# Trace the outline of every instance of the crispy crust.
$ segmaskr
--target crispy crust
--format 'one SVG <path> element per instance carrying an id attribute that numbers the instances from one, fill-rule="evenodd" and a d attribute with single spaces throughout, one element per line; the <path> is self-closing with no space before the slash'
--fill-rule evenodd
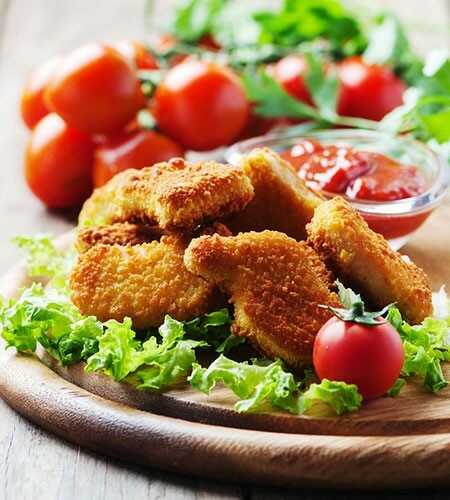
<path id="1" fill-rule="evenodd" d="M 384 238 L 371 230 L 359 214 L 342 197 L 336 197 L 318 207 L 312 220 L 307 229 L 310 243 L 326 262 L 342 280 L 362 293 L 365 298 L 369 300 L 372 306 L 379 308 L 395 301 L 399 309 L 408 321 L 415 324 L 420 322 L 432 313 L 432 294 L 429 282 L 425 273 L 413 263 L 404 259 L 399 253 L 392 250 Z"/>
<path id="2" fill-rule="evenodd" d="M 151 225 L 158 225 L 165 230 L 192 229 L 203 223 L 225 217 L 244 208 L 253 197 L 253 189 L 250 181 L 241 169 L 211 161 L 192 164 L 178 158 L 165 163 L 161 163 L 139 170 L 131 169 L 117 175 L 103 187 L 95 190 L 93 194 L 84 204 L 79 220 L 80 226 L 92 225 L 97 226 L 110 224 L 114 222 L 144 222 Z"/>
<path id="3" fill-rule="evenodd" d="M 267 356 L 273 358 L 279 357 L 293 367 L 301 367 L 311 363 L 313 341 L 318 330 L 331 316 L 327 310 L 320 308 L 318 304 L 339 305 L 337 295 L 330 291 L 331 279 L 330 274 L 315 252 L 303 242 L 298 242 L 281 233 L 270 231 L 243 233 L 233 237 L 204 236 L 192 241 L 185 253 L 185 264 L 190 271 L 218 285 L 231 296 L 230 301 L 235 305 L 235 320 L 233 326 L 234 333 L 248 338 L 262 352 Z"/>
<path id="4" fill-rule="evenodd" d="M 270 149 L 256 149 L 242 159 L 241 164 L 243 171 L 250 179 L 255 192 L 254 198 L 245 209 L 226 222 L 234 234 L 247 231 L 261 231 L 265 229 L 280 231 L 297 240 L 306 240 L 306 224 L 310 221 L 317 206 L 323 202 L 323 198 L 308 188 L 304 182 L 297 174 L 291 165 Z"/>
<path id="5" fill-rule="evenodd" d="M 70 282 L 73 302 L 83 314 L 96 316 L 101 320 L 115 319 L 121 321 L 126 316 L 131 317 L 136 328 L 145 328 L 159 326 L 163 321 L 165 314 L 169 314 L 179 320 L 189 319 L 209 311 L 220 304 L 220 295 L 214 285 L 188 272 L 183 263 L 183 257 L 187 242 L 184 236 L 172 235 L 163 235 L 160 241 L 131 246 L 97 244 L 80 255 L 72 273 Z"/>
<path id="6" fill-rule="evenodd" d="M 141 224 L 121 223 L 117 223 L 108 226 L 104 226 L 93 228 L 80 229 L 77 233 L 75 244 L 75 248 L 79 253 L 83 253 L 93 246 L 100 244 L 109 245 L 114 245 L 131 246 L 149 242 L 160 239 L 162 231 L 157 228 Z"/>

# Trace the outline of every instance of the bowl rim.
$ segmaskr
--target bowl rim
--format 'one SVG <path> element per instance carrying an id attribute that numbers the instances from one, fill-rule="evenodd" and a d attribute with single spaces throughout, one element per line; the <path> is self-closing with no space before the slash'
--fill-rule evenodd
<path id="1" fill-rule="evenodd" d="M 334 138 L 345 139 L 346 137 L 354 139 L 359 137 L 374 140 L 394 140 L 405 146 L 409 146 L 421 151 L 428 159 L 436 165 L 436 174 L 429 189 L 419 195 L 398 200 L 389 201 L 355 200 L 341 194 L 322 192 L 326 197 L 342 196 L 354 206 L 357 210 L 366 214 L 393 216 L 408 216 L 432 210 L 441 203 L 447 194 L 450 183 L 450 173 L 445 159 L 426 145 L 408 135 L 399 136 L 383 131 L 377 131 L 357 129 L 316 129 L 307 124 L 303 124 L 290 130 L 280 131 L 247 139 L 236 143 L 227 148 L 224 154 L 226 161 L 232 164 L 236 164 L 242 155 L 258 147 L 268 147 L 276 141 L 315 138 Z M 301 132 L 303 126 L 305 131 Z"/>

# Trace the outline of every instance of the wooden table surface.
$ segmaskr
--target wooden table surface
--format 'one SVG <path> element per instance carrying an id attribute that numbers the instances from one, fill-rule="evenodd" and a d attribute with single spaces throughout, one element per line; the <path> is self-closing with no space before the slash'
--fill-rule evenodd
<path id="1" fill-rule="evenodd" d="M 18 117 L 18 99 L 25 76 L 32 67 L 52 55 L 74 48 L 85 42 L 116 40 L 127 37 L 145 39 L 143 15 L 145 0 L 0 0 L 0 149 L 3 158 L 0 170 L 0 272 L 4 273 L 14 262 L 17 254 L 8 241 L 15 234 L 45 232 L 59 234 L 70 228 L 72 223 L 60 214 L 47 212 L 31 195 L 22 180 L 22 156 L 27 134 Z M 60 440 L 29 423 L 0 401 L 0 499 L 83 499 L 184 498 L 226 499 L 243 498 L 272 499 L 276 498 L 335 499 L 354 498 L 375 499 L 380 497 L 380 493 L 290 491 L 210 482 L 126 466 L 116 461 L 85 451 Z M 389 4 L 415 27 L 415 44 L 422 51 L 448 43 L 448 33 L 444 28 L 449 18 L 448 3 L 443 0 L 398 0 L 394 2 L 383 0 L 382 4 Z M 386 492 L 382 497 L 399 499 L 448 498 L 450 493 L 445 491 L 423 492 Z M 419 262 L 424 259 L 425 250 L 430 244 L 427 231 L 420 231 L 406 250 Z M 434 215 L 428 224 L 437 230 L 448 230 L 449 208 Z M 158 4 L 157 25 L 166 14 L 171 1 L 161 0 Z M 436 249 L 435 259 L 449 258 L 448 247 Z M 433 23 L 442 25 L 443 29 L 430 28 Z"/>

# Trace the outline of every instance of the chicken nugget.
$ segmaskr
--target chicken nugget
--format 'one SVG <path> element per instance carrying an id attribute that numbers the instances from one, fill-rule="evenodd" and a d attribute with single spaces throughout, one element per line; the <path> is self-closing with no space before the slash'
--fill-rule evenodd
<path id="1" fill-rule="evenodd" d="M 310 221 L 317 206 L 324 201 L 322 197 L 307 187 L 305 183 L 297 174 L 292 166 L 277 154 L 269 149 L 254 149 L 249 155 L 242 158 L 240 165 L 243 171 L 250 179 L 254 189 L 254 197 L 244 210 L 233 216 L 226 223 L 234 233 L 249 231 L 261 231 L 266 229 L 280 231 L 297 240 L 306 240 L 306 224 Z"/>
<path id="2" fill-rule="evenodd" d="M 159 228 L 142 224 L 122 223 L 118 223 L 110 225 L 92 228 L 83 228 L 78 231 L 75 242 L 75 248 L 79 253 L 83 253 L 93 246 L 98 244 L 111 245 L 115 244 L 124 246 L 129 245 L 137 245 L 160 239 L 162 234 Z"/>
<path id="3" fill-rule="evenodd" d="M 185 264 L 190 271 L 221 287 L 228 294 L 235 308 L 234 333 L 248 338 L 259 351 L 271 358 L 279 357 L 292 367 L 302 367 L 310 363 L 315 335 L 323 324 L 331 317 L 331 313 L 320 305 L 339 305 L 338 296 L 330 291 L 331 276 L 315 252 L 304 242 L 298 242 L 284 234 L 272 231 L 242 233 L 237 236 L 225 237 L 218 235 L 200 237 L 191 242 L 185 254 Z"/>
<path id="4" fill-rule="evenodd" d="M 370 303 L 373 307 L 380 308 L 394 301 L 406 320 L 415 324 L 420 322 L 432 313 L 432 292 L 426 274 L 412 262 L 391 249 L 387 241 L 380 235 L 372 231 L 360 215 L 341 197 L 336 197 L 318 206 L 311 222 L 307 227 L 309 242 L 330 267 L 345 283 L 359 291 Z"/>
<path id="5" fill-rule="evenodd" d="M 179 320 L 186 320 L 210 311 L 219 306 L 221 297 L 215 286 L 202 278 L 194 275 L 185 268 L 183 261 L 184 252 L 188 242 L 183 236 L 173 235 L 163 235 L 160 241 L 131 246 L 96 244 L 80 255 L 72 272 L 70 281 L 72 302 L 86 315 L 93 315 L 103 321 L 114 319 L 120 321 L 127 317 L 131 318 L 136 329 L 160 326 L 166 313 Z"/>
<path id="6" fill-rule="evenodd" d="M 253 190 L 250 180 L 239 168 L 210 161 L 192 164 L 179 158 L 139 170 L 131 169 L 118 174 L 104 186 L 95 190 L 93 194 L 85 203 L 80 214 L 79 221 L 80 226 L 95 226 L 106 225 L 116 222 L 143 222 L 150 225 L 157 225 L 166 230 L 192 229 L 206 222 L 225 217 L 244 208 L 253 197 Z"/>

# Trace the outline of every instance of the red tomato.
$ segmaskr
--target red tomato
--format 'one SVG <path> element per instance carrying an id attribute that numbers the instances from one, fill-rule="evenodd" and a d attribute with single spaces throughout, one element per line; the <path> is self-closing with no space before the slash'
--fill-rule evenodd
<path id="1" fill-rule="evenodd" d="M 92 188 L 92 172 L 94 145 L 90 137 L 86 134 L 75 129 L 69 128 L 63 120 L 57 115 L 53 113 L 43 118 L 36 126 L 31 135 L 25 154 L 25 174 L 28 185 L 35 195 L 46 205 L 50 208 L 65 208 L 78 206 L 90 195 Z"/>
<path id="2" fill-rule="evenodd" d="M 157 88 L 154 99 L 154 115 L 161 130 L 179 142 L 186 148 L 201 151 L 213 149 L 228 144 L 239 135 L 246 123 L 249 111 L 249 105 L 244 91 L 236 75 L 228 69 L 213 63 L 189 59 L 171 69 L 164 80 Z"/>
<path id="3" fill-rule="evenodd" d="M 307 64 L 303 56 L 294 54 L 284 57 L 275 64 L 268 67 L 269 74 L 293 97 L 301 101 L 312 105 L 313 103 L 308 89 L 303 77 L 307 69 Z"/>
<path id="4" fill-rule="evenodd" d="M 132 66 L 138 69 L 157 69 L 158 65 L 155 59 L 151 53 L 142 43 L 131 40 L 122 40 L 114 44 L 114 48 L 122 54 Z"/>
<path id="5" fill-rule="evenodd" d="M 337 69 L 341 85 L 338 104 L 338 112 L 342 115 L 359 117 L 374 120 L 380 120 L 390 111 L 402 104 L 403 100 L 403 93 L 406 89 L 406 85 L 388 67 L 376 65 L 370 65 L 364 62 L 361 57 L 355 56 L 344 60 L 338 64 Z"/>
<path id="6" fill-rule="evenodd" d="M 44 100 L 44 93 L 57 67 L 61 60 L 58 56 L 47 61 L 32 72 L 27 80 L 24 88 L 22 92 L 20 105 L 22 118 L 26 125 L 31 129 L 46 115 L 50 112 Z"/>
<path id="7" fill-rule="evenodd" d="M 62 117 L 68 125 L 90 133 L 110 133 L 121 129 L 133 118 L 136 113 L 144 104 L 144 100 L 137 77 L 129 63 L 116 49 L 100 44 L 90 44 L 76 50 L 64 58 L 45 94 L 46 100 L 50 108 Z"/>
<path id="8" fill-rule="evenodd" d="M 166 136 L 153 131 L 143 130 L 134 133 L 123 135 L 117 138 L 111 139 L 99 147 L 95 152 L 94 171 L 94 186 L 99 187 L 103 185 L 113 177 L 117 173 L 130 168 L 141 168 L 152 165 L 159 162 L 166 161 L 174 157 L 182 157 L 184 153 L 183 149 L 177 144 Z"/>
<path id="9" fill-rule="evenodd" d="M 383 395 L 391 388 L 398 377 L 403 366 L 404 356 L 403 344 L 398 333 L 390 323 L 386 321 L 375 326 L 371 326 L 340 320 L 335 316 L 326 322 L 319 331 L 315 340 L 313 352 L 313 361 L 316 372 L 320 379 L 325 378 L 357 385 L 360 393 L 366 401 Z"/>

